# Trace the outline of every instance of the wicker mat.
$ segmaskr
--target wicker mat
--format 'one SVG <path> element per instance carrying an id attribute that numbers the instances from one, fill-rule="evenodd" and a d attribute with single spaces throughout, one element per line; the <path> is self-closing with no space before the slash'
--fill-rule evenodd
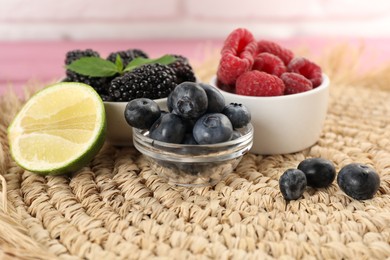
<path id="1" fill-rule="evenodd" d="M 5 128 L 23 103 L 14 94 L 10 93 L 0 98 L 0 167 L 2 183 L 2 195 L 0 215 L 0 258 L 35 259 L 273 259 L 385 259 L 390 257 L 390 66 L 363 74 L 356 68 L 356 53 L 345 48 L 335 48 L 318 61 L 331 79 L 331 96 L 328 115 L 321 137 L 317 144 L 299 153 L 273 156 L 257 156 L 253 154 L 246 154 L 236 170 L 215 187 L 193 188 L 172 187 L 165 183 L 149 169 L 145 159 L 133 148 L 119 148 L 106 145 L 89 165 L 69 176 L 44 177 L 22 170 L 10 158 Z M 358 201 L 344 195 L 335 182 L 327 189 L 307 189 L 302 199 L 285 203 L 278 188 L 278 178 L 287 168 L 294 167 L 306 157 L 323 157 L 333 161 L 338 170 L 347 163 L 358 162 L 369 164 L 377 170 L 381 177 L 380 189 L 372 200 Z M 215 60 L 205 62 L 198 74 L 204 79 L 215 72 Z"/>

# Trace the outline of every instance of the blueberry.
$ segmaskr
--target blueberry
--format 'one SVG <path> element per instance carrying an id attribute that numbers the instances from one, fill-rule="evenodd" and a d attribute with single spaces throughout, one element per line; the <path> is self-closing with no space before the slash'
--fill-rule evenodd
<path id="1" fill-rule="evenodd" d="M 197 83 L 191 82 L 183 82 L 175 87 L 175 88 L 172 92 L 168 97 L 168 107 L 171 107 L 171 111 L 176 114 L 184 118 L 198 118 L 206 112 L 208 105 L 208 101 L 206 92 Z"/>
<path id="2" fill-rule="evenodd" d="M 242 136 L 242 135 L 239 131 L 235 130 L 233 130 L 233 132 L 232 136 L 230 140 L 234 140 Z"/>
<path id="3" fill-rule="evenodd" d="M 192 133 L 186 133 L 184 139 L 182 143 L 185 144 L 196 145 L 197 143 Z"/>
<path id="4" fill-rule="evenodd" d="M 199 118 L 195 124 L 193 130 L 193 135 L 197 143 L 202 144 L 210 144 L 224 142 L 230 140 L 233 133 L 232 125 L 230 121 L 224 114 L 218 113 L 209 113 Z"/>
<path id="5" fill-rule="evenodd" d="M 358 163 L 352 163 L 343 167 L 339 172 L 337 178 L 337 182 L 340 188 L 349 196 L 353 198 L 358 200 L 362 200 L 371 199 L 378 190 L 380 185 L 380 178 L 374 169 L 368 166 Z"/>
<path id="6" fill-rule="evenodd" d="M 307 185 L 316 188 L 323 188 L 327 187 L 334 181 L 336 174 L 335 167 L 331 161 L 321 158 L 308 158 L 299 163 L 297 168 L 305 173 L 307 180 Z"/>
<path id="7" fill-rule="evenodd" d="M 297 169 L 287 169 L 281 176 L 279 180 L 279 184 L 280 190 L 285 200 L 296 200 L 300 198 L 302 196 L 307 185 L 307 180 L 305 174 L 301 170 Z"/>
<path id="8" fill-rule="evenodd" d="M 160 117 L 161 113 L 160 109 L 157 103 L 150 99 L 146 98 L 139 98 L 129 101 L 125 108 L 124 114 L 126 122 L 131 126 L 136 128 L 143 129 L 149 129 L 156 120 Z"/>
<path id="9" fill-rule="evenodd" d="M 164 113 L 151 127 L 149 130 L 149 137 L 155 140 L 171 143 L 180 143 L 183 141 L 186 131 L 186 126 L 182 119 L 178 116 L 174 114 L 170 113 Z"/>
<path id="10" fill-rule="evenodd" d="M 221 113 L 225 106 L 225 101 L 224 97 L 219 90 L 211 85 L 203 83 L 198 84 L 205 90 L 208 100 L 208 104 L 207 113 Z"/>
<path id="11" fill-rule="evenodd" d="M 171 98 L 172 92 L 168 95 L 167 102 L 167 107 L 169 112 L 172 112 L 173 111 L 172 96 Z"/>
<path id="12" fill-rule="evenodd" d="M 231 103 L 227 105 L 223 109 L 222 113 L 226 115 L 229 119 L 231 122 L 233 126 L 233 128 L 240 128 L 246 125 L 250 122 L 251 119 L 251 115 L 249 111 L 244 105 L 236 103 Z"/>
<path id="13" fill-rule="evenodd" d="M 193 132 L 193 128 L 197 120 L 198 119 L 192 119 L 182 118 L 184 123 L 185 123 L 187 131 L 187 133 L 191 133 L 191 136 Z"/>

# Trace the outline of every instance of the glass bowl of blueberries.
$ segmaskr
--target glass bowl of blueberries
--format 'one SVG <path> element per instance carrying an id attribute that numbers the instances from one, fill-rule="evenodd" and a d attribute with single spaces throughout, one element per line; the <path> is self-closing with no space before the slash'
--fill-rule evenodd
<path id="1" fill-rule="evenodd" d="M 205 186 L 214 185 L 222 180 L 237 167 L 243 155 L 251 149 L 253 142 L 253 127 L 250 122 L 251 118 L 249 111 L 245 106 L 237 103 L 225 104 L 225 99 L 218 89 L 208 84 L 189 82 L 183 82 L 174 89 L 167 98 L 167 111 L 162 109 L 154 100 L 144 98 L 134 99 L 127 104 L 125 111 L 125 119 L 128 124 L 133 127 L 133 143 L 136 149 L 144 155 L 147 159 L 152 170 L 171 184 L 182 186 Z"/>

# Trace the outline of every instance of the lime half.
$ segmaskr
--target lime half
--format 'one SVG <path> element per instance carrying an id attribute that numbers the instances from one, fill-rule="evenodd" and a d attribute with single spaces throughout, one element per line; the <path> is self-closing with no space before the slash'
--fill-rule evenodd
<path id="1" fill-rule="evenodd" d="M 104 104 L 95 90 L 87 84 L 71 82 L 64 82 L 51 85 L 38 92 L 26 102 L 9 127 L 8 132 L 11 154 L 18 165 L 29 171 L 47 175 L 63 174 L 77 170 L 86 165 L 99 151 L 104 143 L 106 128 L 106 122 Z"/>

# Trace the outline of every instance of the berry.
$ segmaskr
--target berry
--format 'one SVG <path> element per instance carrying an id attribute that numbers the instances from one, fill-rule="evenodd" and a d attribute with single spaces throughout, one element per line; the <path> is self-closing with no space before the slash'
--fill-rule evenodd
<path id="1" fill-rule="evenodd" d="M 67 82 L 80 82 L 89 85 L 95 89 L 102 97 L 107 95 L 108 90 L 112 77 L 93 77 L 82 75 L 68 69 L 66 71 L 66 78 L 62 81 Z M 84 57 L 100 57 L 99 53 L 91 49 L 81 50 L 76 49 L 76 50 L 69 51 L 66 53 L 65 64 L 68 65 L 77 60 Z"/>
<path id="2" fill-rule="evenodd" d="M 251 115 L 249 111 L 244 105 L 236 103 L 230 103 L 223 109 L 222 113 L 228 117 L 232 124 L 233 128 L 240 128 L 246 125 L 250 122 L 251 118 Z"/>
<path id="3" fill-rule="evenodd" d="M 284 94 L 292 94 L 304 92 L 313 89 L 312 82 L 300 74 L 299 74 L 292 72 L 287 72 L 282 74 L 280 78 L 283 82 L 285 86 L 285 89 Z"/>
<path id="4" fill-rule="evenodd" d="M 273 54 L 264 52 L 257 55 L 254 61 L 253 65 L 252 70 L 257 70 L 265 72 L 279 77 L 285 72 L 286 72 L 286 67 L 281 59 Z"/>
<path id="5" fill-rule="evenodd" d="M 68 65 L 72 63 L 74 61 L 79 59 L 83 57 L 100 57 L 99 53 L 91 49 L 81 50 L 77 49 L 75 50 L 69 51 L 66 53 L 65 64 Z"/>
<path id="6" fill-rule="evenodd" d="M 144 98 L 139 98 L 130 101 L 126 106 L 124 114 L 126 122 L 131 126 L 136 128 L 143 129 L 149 129 L 158 118 L 160 117 L 161 113 L 160 109 L 157 103 L 150 99 Z"/>
<path id="7" fill-rule="evenodd" d="M 375 194 L 378 190 L 380 185 L 380 178 L 374 169 L 366 165 L 358 163 L 352 163 L 343 167 L 339 172 L 337 178 L 337 182 L 340 188 L 349 196 L 353 198 L 358 200 L 362 200 L 371 199 Z"/>
<path id="8" fill-rule="evenodd" d="M 204 115 L 197 120 L 194 126 L 193 131 L 193 135 L 197 143 L 202 144 L 211 144 L 223 142 L 227 141 L 231 139 L 233 133 L 233 129 L 232 125 L 230 121 L 224 114 L 218 113 L 210 113 Z"/>
<path id="9" fill-rule="evenodd" d="M 192 130 L 197 120 L 197 118 L 191 119 L 193 118 L 182 118 L 186 126 L 187 132 L 187 133 L 191 133 L 192 135 Z"/>
<path id="10" fill-rule="evenodd" d="M 253 64 L 255 55 L 257 50 L 257 44 L 255 40 L 253 35 L 247 29 L 239 28 L 230 33 L 226 39 L 224 43 L 223 47 L 221 51 L 221 57 L 217 71 L 217 75 L 218 79 L 222 84 L 227 85 L 233 85 L 236 81 L 239 76 L 243 73 L 250 70 Z"/>
<path id="11" fill-rule="evenodd" d="M 328 160 L 320 158 L 308 158 L 299 163 L 297 169 L 301 170 L 306 176 L 307 181 L 307 185 L 316 188 L 323 188 L 327 187 L 334 181 L 336 174 L 335 166 Z"/>
<path id="12" fill-rule="evenodd" d="M 302 57 L 296 57 L 288 64 L 287 68 L 289 72 L 294 72 L 302 75 L 308 79 L 312 82 L 313 88 L 318 87 L 322 82 L 322 72 L 321 67 L 307 59 Z"/>
<path id="13" fill-rule="evenodd" d="M 165 65 L 155 63 L 153 64 L 148 64 L 135 68 L 134 70 L 112 80 L 108 92 L 109 96 L 116 101 L 129 101 L 136 98 L 141 98 L 143 97 L 153 99 L 166 98 L 176 85 L 176 77 L 173 70 Z"/>
<path id="14" fill-rule="evenodd" d="M 172 101 L 173 101 L 171 96 L 172 96 L 173 91 L 168 95 L 167 102 L 167 106 L 168 112 L 173 112 L 173 106 Z"/>
<path id="15" fill-rule="evenodd" d="M 171 94 L 168 98 L 168 103 L 174 113 L 184 118 L 198 118 L 206 112 L 208 105 L 207 95 L 203 88 L 200 87 L 199 84 L 191 82 L 183 82 L 175 87 Z"/>
<path id="16" fill-rule="evenodd" d="M 192 132 L 190 133 L 186 133 L 184 139 L 182 143 L 185 144 L 194 145 L 198 144 L 197 143 L 194 137 L 193 136 Z"/>
<path id="17" fill-rule="evenodd" d="M 281 176 L 279 180 L 279 184 L 280 190 L 285 200 L 296 200 L 300 198 L 302 196 L 307 185 L 307 180 L 305 174 L 301 170 L 295 169 L 287 169 Z"/>
<path id="18" fill-rule="evenodd" d="M 113 101 L 109 95 L 105 94 L 100 94 L 100 98 L 101 97 L 103 101 L 108 102 L 112 102 Z"/>
<path id="19" fill-rule="evenodd" d="M 144 58 L 149 58 L 147 54 L 143 51 L 139 49 L 129 49 L 127 50 L 114 52 L 110 53 L 108 57 L 106 59 L 114 63 L 115 63 L 117 55 L 119 55 L 122 60 L 123 64 L 124 68 L 125 67 L 134 59 L 139 57 Z"/>
<path id="20" fill-rule="evenodd" d="M 66 78 L 62 81 L 65 82 L 80 82 L 89 85 L 95 89 L 97 93 L 99 93 L 102 97 L 107 95 L 110 84 L 112 77 L 91 77 L 82 75 L 77 73 L 70 70 L 66 70 Z"/>
<path id="21" fill-rule="evenodd" d="M 232 136 L 230 140 L 234 140 L 242 136 L 242 135 L 239 131 L 233 130 Z"/>
<path id="22" fill-rule="evenodd" d="M 240 76 L 237 80 L 236 87 L 236 93 L 241 95 L 254 96 L 276 96 L 283 95 L 285 87 L 283 81 L 279 78 L 273 75 L 258 71 L 250 71 L 246 72 Z"/>
<path id="23" fill-rule="evenodd" d="M 178 143 L 176 144 L 182 143 L 186 133 L 186 126 L 182 119 L 179 116 L 172 113 L 165 113 L 159 117 L 151 127 L 149 131 L 149 138 L 159 141 L 171 143 Z"/>
<path id="24" fill-rule="evenodd" d="M 294 56 L 293 52 L 290 50 L 285 48 L 274 42 L 265 40 L 262 40 L 257 42 L 257 53 L 261 53 L 265 52 L 270 53 L 274 55 L 279 57 L 284 63 L 286 65 L 288 65 L 293 58 Z"/>
<path id="25" fill-rule="evenodd" d="M 191 82 L 196 82 L 195 74 L 194 73 L 193 69 L 190 64 L 189 65 L 188 59 L 183 56 L 179 55 L 171 55 L 176 58 L 176 61 L 168 65 L 170 67 L 175 71 L 177 79 L 177 84 L 188 81 Z"/>
<path id="26" fill-rule="evenodd" d="M 208 102 L 207 112 L 210 113 L 221 113 L 225 106 L 225 101 L 224 97 L 218 89 L 208 84 L 202 83 L 198 85 L 203 88 L 205 91 L 207 96 Z"/>

